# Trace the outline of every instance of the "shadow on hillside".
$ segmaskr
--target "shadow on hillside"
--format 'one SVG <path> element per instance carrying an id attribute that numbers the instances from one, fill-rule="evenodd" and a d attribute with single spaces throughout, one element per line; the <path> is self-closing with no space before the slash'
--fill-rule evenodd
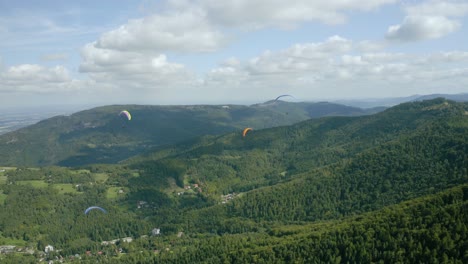
<path id="1" fill-rule="evenodd" d="M 78 155 L 71 156 L 57 163 L 57 165 L 69 167 L 80 166 L 91 164 L 105 163 L 110 164 L 118 163 L 118 162 L 140 153 L 146 149 L 144 146 L 135 146 L 134 148 L 130 148 L 122 146 L 116 146 L 114 147 L 101 147 L 91 148 L 87 147 L 81 148 Z"/>

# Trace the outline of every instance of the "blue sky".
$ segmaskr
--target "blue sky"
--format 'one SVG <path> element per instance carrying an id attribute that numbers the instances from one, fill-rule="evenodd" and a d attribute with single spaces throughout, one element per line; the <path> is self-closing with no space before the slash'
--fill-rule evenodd
<path id="1" fill-rule="evenodd" d="M 302 0 L 240 0 L 224 1 L 214 0 L 116 1 L 112 0 L 76 1 L 14 1 L 0 0 L 0 107 L 29 105 L 80 104 L 196 104 L 255 103 L 265 101 L 284 93 L 293 94 L 301 101 L 408 96 L 418 94 L 468 92 L 468 0 L 429 0 L 409 1 L 387 0 L 330 0 L 324 1 Z"/>

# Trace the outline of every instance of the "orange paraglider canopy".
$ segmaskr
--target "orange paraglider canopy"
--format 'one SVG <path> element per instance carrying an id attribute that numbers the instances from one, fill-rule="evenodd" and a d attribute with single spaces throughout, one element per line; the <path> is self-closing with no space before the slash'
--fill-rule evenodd
<path id="1" fill-rule="evenodd" d="M 247 133 L 248 132 L 252 130 L 252 128 L 245 128 L 243 131 L 242 136 L 245 137 Z"/>

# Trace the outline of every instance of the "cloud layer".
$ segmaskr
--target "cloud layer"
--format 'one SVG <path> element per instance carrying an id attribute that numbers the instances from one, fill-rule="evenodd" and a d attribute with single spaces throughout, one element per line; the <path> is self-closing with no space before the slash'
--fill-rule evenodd
<path id="1" fill-rule="evenodd" d="M 229 27 L 234 27 L 248 29 L 257 29 L 271 26 L 283 28 L 289 28 L 294 27 L 304 22 L 318 22 L 328 24 L 337 24 L 344 23 L 347 19 L 347 12 L 354 11 L 367 11 L 372 10 L 384 5 L 397 2 L 397 0 L 350 0 L 346 1 L 338 0 L 321 1 L 299 0 L 284 1 L 280 0 L 245 0 L 231 1 L 201 0 L 195 1 L 191 4 L 186 1 L 175 0 L 170 2 L 173 8 L 182 8 L 186 7 L 193 8 L 194 5 L 205 11 L 209 20 L 214 24 L 218 24 Z"/>
<path id="2" fill-rule="evenodd" d="M 387 39 L 393 40 L 404 41 L 415 41 L 440 38 L 453 32 L 459 29 L 461 25 L 459 21 L 451 20 L 442 16 L 407 16 L 404 20 L 402 24 L 398 25 L 390 26 L 388 30 L 386 35 Z"/>
<path id="3" fill-rule="evenodd" d="M 77 88 L 73 86 L 74 82 L 70 76 L 68 70 L 62 66 L 59 66 L 48 68 L 38 65 L 28 64 L 21 65 L 10 67 L 0 72 L 0 92 L 29 92 L 34 93 L 57 92 L 68 91 Z"/>
<path id="4" fill-rule="evenodd" d="M 205 52 L 214 51 L 220 48 L 226 40 L 223 34 L 208 23 L 205 17 L 202 13 L 194 11 L 185 11 L 162 15 L 153 15 L 140 19 L 132 20 L 117 29 L 106 33 L 101 36 L 95 45 L 97 48 L 119 50 L 119 51 L 164 52 L 170 51 L 183 52 Z"/>
<path id="5" fill-rule="evenodd" d="M 442 87 L 448 91 L 459 92 L 463 89 L 461 83 L 468 80 L 468 52 L 438 52 L 426 55 L 417 55 L 400 53 L 380 52 L 359 52 L 360 44 L 341 37 L 334 36 L 321 43 L 311 43 L 297 44 L 285 50 L 276 52 L 267 52 L 246 62 L 241 62 L 224 64 L 207 75 L 206 85 L 213 87 L 222 83 L 228 83 L 251 93 L 257 89 L 271 95 L 287 91 L 308 99 L 318 98 L 351 97 L 357 92 L 369 96 L 399 96 L 417 93 L 424 87 L 428 93 L 436 91 Z"/>
<path id="6" fill-rule="evenodd" d="M 429 51 L 424 54 L 394 51 L 400 42 L 414 42 L 440 39 L 463 28 L 463 17 L 468 14 L 468 3 L 461 1 L 422 1 L 415 4 L 401 5 L 402 22 L 396 25 L 387 24 L 381 27 L 380 40 L 369 40 L 347 37 L 343 34 L 330 33 L 329 37 L 313 41 L 315 34 L 306 40 L 271 49 L 266 39 L 264 49 L 249 56 L 235 54 L 236 38 L 274 29 L 277 32 L 290 32 L 313 23 L 326 26 L 332 32 L 345 26 L 355 13 L 373 12 L 400 1 L 394 0 L 333 0 L 325 1 L 293 0 L 289 1 L 271 0 L 243 0 L 223 2 L 216 0 L 167 0 L 159 3 L 155 12 L 148 13 L 146 17 L 129 20 L 120 26 L 104 32 L 81 47 L 78 71 L 51 63 L 65 63 L 73 60 L 73 56 L 53 49 L 40 53 L 49 55 L 38 56 L 40 63 L 19 63 L 13 66 L 0 65 L 0 94 L 65 94 L 69 97 L 100 98 L 103 102 L 182 103 L 256 102 L 273 98 L 278 94 L 291 93 L 301 100 L 311 100 L 337 97 L 374 96 L 401 96 L 422 92 L 462 92 L 468 79 L 468 52 L 460 50 L 444 51 Z M 50 20 L 34 19 L 38 24 L 42 37 L 46 38 L 61 32 L 69 36 L 82 27 L 62 27 Z M 191 55 L 225 61 L 213 62 L 203 72 L 182 62 Z M 0 27 L 0 36 L 15 36 L 13 29 L 33 26 L 17 20 L 9 23 L 15 27 Z M 15 40 L 6 44 L 10 48 L 16 46 Z"/>
<path id="7" fill-rule="evenodd" d="M 410 5 L 405 8 L 406 16 L 401 24 L 390 26 L 387 31 L 386 38 L 390 40 L 405 42 L 417 41 L 441 38 L 458 30 L 461 26 L 461 22 L 454 18 L 465 16 L 468 12 L 468 3 L 456 1 L 450 1 L 430 0 L 432 1 L 423 2 L 414 5 Z"/>

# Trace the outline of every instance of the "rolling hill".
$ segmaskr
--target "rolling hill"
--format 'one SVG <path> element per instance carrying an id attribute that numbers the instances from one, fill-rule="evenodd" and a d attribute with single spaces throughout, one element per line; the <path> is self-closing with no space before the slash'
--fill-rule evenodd
<path id="1" fill-rule="evenodd" d="M 450 100 L 461 102 L 468 102 L 468 93 L 460 93 L 458 94 L 436 94 L 418 95 L 418 94 L 410 96 L 404 97 L 376 98 L 348 100 L 337 100 L 332 102 L 336 103 L 356 107 L 364 108 L 381 107 L 381 106 L 388 107 L 394 106 L 402 103 L 429 100 L 437 98 L 444 98 Z"/>
<path id="2" fill-rule="evenodd" d="M 468 156 L 468 105 L 442 99 L 435 100 L 403 104 L 371 116 L 351 117 L 331 117 L 309 120 L 293 125 L 250 132 L 244 139 L 235 133 L 218 136 L 205 137 L 182 144 L 166 147 L 147 155 L 129 159 L 128 166 L 142 170 L 139 176 L 132 185 L 137 196 L 139 186 L 145 191 L 148 182 L 165 182 L 170 176 L 181 188 L 184 181 L 205 185 L 207 195 L 217 196 L 230 193 L 245 193 L 242 199 L 224 208 L 226 216 L 238 216 L 261 220 L 282 219 L 286 221 L 313 221 L 373 210 L 467 181 Z M 280 217 L 274 213 L 277 209 L 285 214 Z M 276 197 L 283 197 L 278 202 L 270 203 Z M 255 213 L 248 213 L 256 205 Z M 299 198 L 296 194 L 308 194 Z"/>
<path id="3" fill-rule="evenodd" d="M 169 106 L 117 105 L 94 108 L 67 116 L 58 116 L 41 121 L 34 125 L 0 136 L 0 161 L 2 165 L 18 165 L 36 166 L 53 165 L 74 166 L 95 163 L 115 163 L 148 150 L 156 146 L 167 145 L 203 135 L 217 135 L 242 129 L 248 126 L 258 129 L 291 124 L 311 118 L 332 115 L 340 115 L 349 116 L 370 114 L 382 109 L 364 110 L 357 108 L 328 103 L 291 103 L 279 101 L 249 106 L 234 105 L 218 106 L 213 105 Z M 127 124 L 120 119 L 118 113 L 123 109 L 127 109 L 132 113 L 133 119 Z"/>

